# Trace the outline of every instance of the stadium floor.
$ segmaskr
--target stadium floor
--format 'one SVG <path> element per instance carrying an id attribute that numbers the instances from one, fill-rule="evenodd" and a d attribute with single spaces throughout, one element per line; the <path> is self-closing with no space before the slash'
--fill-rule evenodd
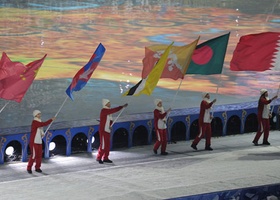
<path id="1" fill-rule="evenodd" d="M 167 149 L 170 155 L 164 156 L 153 154 L 151 145 L 116 150 L 110 152 L 110 158 L 115 163 L 102 165 L 95 161 L 96 151 L 92 153 L 81 153 L 72 155 L 68 157 L 57 155 L 49 159 L 44 159 L 42 165 L 43 173 L 38 173 L 33 170 L 32 175 L 26 172 L 26 162 L 20 162 L 6 163 L 0 166 L 0 189 L 1 199 L 20 199 L 22 200 L 35 198 L 40 199 L 80 199 L 119 199 L 124 200 L 151 199 L 166 199 L 233 189 L 280 183 L 280 131 L 271 131 L 269 139 L 271 146 L 253 146 L 252 141 L 255 133 L 222 137 L 216 138 L 212 138 L 212 146 L 215 151 L 204 151 L 204 139 L 198 145 L 198 151 L 194 151 L 190 146 L 192 141 L 182 141 L 175 144 L 168 144 Z"/>

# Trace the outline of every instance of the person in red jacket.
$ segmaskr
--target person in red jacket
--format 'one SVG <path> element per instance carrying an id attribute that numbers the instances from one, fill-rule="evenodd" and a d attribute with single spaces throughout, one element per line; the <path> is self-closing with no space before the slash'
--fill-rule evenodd
<path id="1" fill-rule="evenodd" d="M 121 106 L 115 107 L 116 108 L 111 108 L 111 104 L 109 100 L 107 99 L 103 99 L 102 102 L 103 108 L 101 109 L 100 116 L 100 123 L 99 128 L 100 144 L 96 160 L 101 164 L 105 163 L 104 162 L 108 163 L 112 163 L 114 161 L 112 161 L 107 157 L 109 157 L 110 147 L 110 137 L 111 137 L 110 133 L 112 128 L 111 126 L 113 121 L 112 120 L 112 114 L 117 112 L 121 110 L 122 108 L 127 107 L 128 104 L 127 103 Z"/>
<path id="2" fill-rule="evenodd" d="M 162 103 L 162 100 L 160 99 L 155 99 L 154 102 L 156 106 L 155 110 L 154 111 L 154 125 L 157 139 L 155 144 L 154 145 L 153 150 L 156 155 L 158 149 L 160 145 L 161 147 L 161 155 L 168 155 L 167 151 L 166 153 L 167 139 L 167 132 L 166 127 L 167 129 L 166 121 L 167 123 L 166 115 L 171 111 L 170 107 L 165 113 Z"/>
<path id="3" fill-rule="evenodd" d="M 40 173 L 42 172 L 41 168 L 42 156 L 42 138 L 44 135 L 43 127 L 48 125 L 56 118 L 54 117 L 45 122 L 42 122 L 41 119 L 41 112 L 38 110 L 34 110 L 33 112 L 33 116 L 34 118 L 31 125 L 31 131 L 29 145 L 31 153 L 31 155 L 30 155 L 27 167 L 27 172 L 31 174 L 32 172 L 32 168 L 34 161 L 36 162 L 35 169 L 35 171 Z"/>
<path id="4" fill-rule="evenodd" d="M 270 111 L 270 104 L 273 100 L 277 98 L 279 96 L 275 96 L 271 99 L 268 98 L 268 91 L 265 89 L 261 89 L 260 92 L 260 97 L 258 103 L 258 112 L 257 116 L 258 122 L 258 130 L 253 141 L 251 142 L 256 146 L 258 146 L 258 141 L 263 132 L 264 133 L 263 140 L 263 145 L 270 145 L 270 143 L 268 141 L 270 127 L 270 123 L 269 118 L 271 118 L 272 117 Z"/>
<path id="5" fill-rule="evenodd" d="M 211 147 L 211 139 L 212 133 L 211 126 L 211 122 L 213 118 L 213 116 L 211 116 L 210 111 L 212 106 L 216 101 L 216 99 L 214 99 L 211 103 L 210 100 L 210 94 L 208 93 L 202 93 L 202 96 L 203 100 L 202 100 L 200 105 L 199 122 L 199 133 L 195 139 L 192 143 L 191 147 L 196 150 L 197 150 L 197 145 L 202 138 L 206 135 L 205 151 L 206 150 L 212 151 L 213 150 Z"/>

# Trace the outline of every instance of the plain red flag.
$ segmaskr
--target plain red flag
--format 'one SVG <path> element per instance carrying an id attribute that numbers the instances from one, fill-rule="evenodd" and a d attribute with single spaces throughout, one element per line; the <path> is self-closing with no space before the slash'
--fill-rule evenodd
<path id="1" fill-rule="evenodd" d="M 3 52 L 2 55 L 0 62 L 0 80 L 2 80 L 8 77 L 13 76 L 13 75 L 22 73 L 26 68 L 23 64 L 19 62 L 15 62 L 11 61 L 5 52 Z"/>
<path id="2" fill-rule="evenodd" d="M 47 55 L 47 53 L 44 57 L 38 60 L 32 62 L 26 65 L 26 70 L 21 73 L 8 77 L 0 81 L 0 98 L 2 98 L 8 100 L 12 100 L 17 102 L 21 102 L 25 94 L 35 78 L 37 74 L 39 69 L 44 61 L 44 60 Z"/>
<path id="3" fill-rule="evenodd" d="M 277 62 L 279 65 L 280 54 L 279 50 L 280 42 L 280 32 L 262 32 L 264 33 L 245 35 L 240 38 L 239 42 L 234 50 L 232 59 L 230 63 L 230 70 L 235 71 L 265 71 L 277 66 Z"/>

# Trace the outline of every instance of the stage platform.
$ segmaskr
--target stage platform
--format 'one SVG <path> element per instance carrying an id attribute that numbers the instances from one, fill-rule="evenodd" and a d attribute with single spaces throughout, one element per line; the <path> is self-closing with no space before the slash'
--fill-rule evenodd
<path id="1" fill-rule="evenodd" d="M 87 199 L 112 199 L 116 200 L 165 199 L 175 198 L 182 199 L 203 199 L 201 195 L 189 198 L 186 196 L 229 190 L 275 184 L 279 184 L 280 176 L 280 131 L 271 131 L 269 139 L 271 146 L 253 146 L 252 141 L 255 133 L 251 133 L 213 138 L 212 143 L 213 151 L 203 151 L 205 139 L 200 141 L 197 152 L 190 147 L 192 141 L 182 141 L 175 144 L 167 144 L 168 156 L 154 155 L 152 151 L 152 145 L 147 145 L 111 151 L 110 157 L 115 164 L 100 164 L 95 161 L 97 152 L 73 154 L 69 156 L 56 156 L 43 160 L 42 166 L 43 174 L 34 172 L 30 175 L 26 171 L 26 162 L 19 161 L 0 165 L 0 189 L 1 199 L 16 199 L 27 200 L 35 198 L 40 199 L 80 200 Z M 259 199 L 260 191 L 250 190 L 249 199 Z M 238 199 L 237 197 L 227 199 Z M 216 199 L 223 199 L 216 196 Z"/>

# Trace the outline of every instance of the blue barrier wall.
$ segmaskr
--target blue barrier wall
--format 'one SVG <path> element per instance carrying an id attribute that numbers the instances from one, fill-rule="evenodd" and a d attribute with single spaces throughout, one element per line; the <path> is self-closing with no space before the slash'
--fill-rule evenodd
<path id="1" fill-rule="evenodd" d="M 86 151 L 91 153 L 94 145 L 90 142 L 94 136 L 95 140 L 95 148 L 97 148 L 99 140 L 98 123 L 84 120 L 83 122 L 64 122 L 54 123 L 43 139 L 44 154 L 44 158 L 49 158 L 50 156 L 49 144 L 55 140 L 63 148 L 67 156 L 71 155 L 74 142 L 73 138 L 77 139 L 82 138 L 84 144 L 85 142 L 84 138 L 86 138 Z M 212 122 L 213 136 L 224 136 L 232 134 L 243 134 L 245 129 L 248 130 L 256 130 L 257 126 L 257 115 L 256 103 L 246 103 L 242 104 L 236 104 L 216 106 L 214 114 L 215 118 Z M 137 140 L 141 140 L 146 141 L 145 144 L 151 144 L 153 139 L 153 118 L 152 113 L 146 113 L 144 114 L 139 114 L 120 119 L 119 121 L 114 124 L 111 137 L 111 149 L 122 147 L 131 148 L 133 144 L 137 144 Z M 196 131 L 198 118 L 199 108 L 191 108 L 187 109 L 173 110 L 168 120 L 168 129 L 169 139 L 175 138 L 174 134 L 180 134 L 186 140 L 192 140 L 197 133 Z M 17 148 L 20 149 L 21 159 L 25 163 L 28 159 L 28 144 L 30 132 L 30 127 L 15 127 L 17 128 L 0 129 L 0 162 L 2 165 L 5 161 L 5 151 L 7 147 L 16 144 Z M 271 124 L 274 129 L 279 129 L 279 120 L 278 114 L 280 109 L 279 105 L 274 106 L 273 115 L 274 116 L 271 120 Z M 139 134 L 139 126 L 141 131 Z M 136 133 L 138 134 L 136 138 Z"/>

